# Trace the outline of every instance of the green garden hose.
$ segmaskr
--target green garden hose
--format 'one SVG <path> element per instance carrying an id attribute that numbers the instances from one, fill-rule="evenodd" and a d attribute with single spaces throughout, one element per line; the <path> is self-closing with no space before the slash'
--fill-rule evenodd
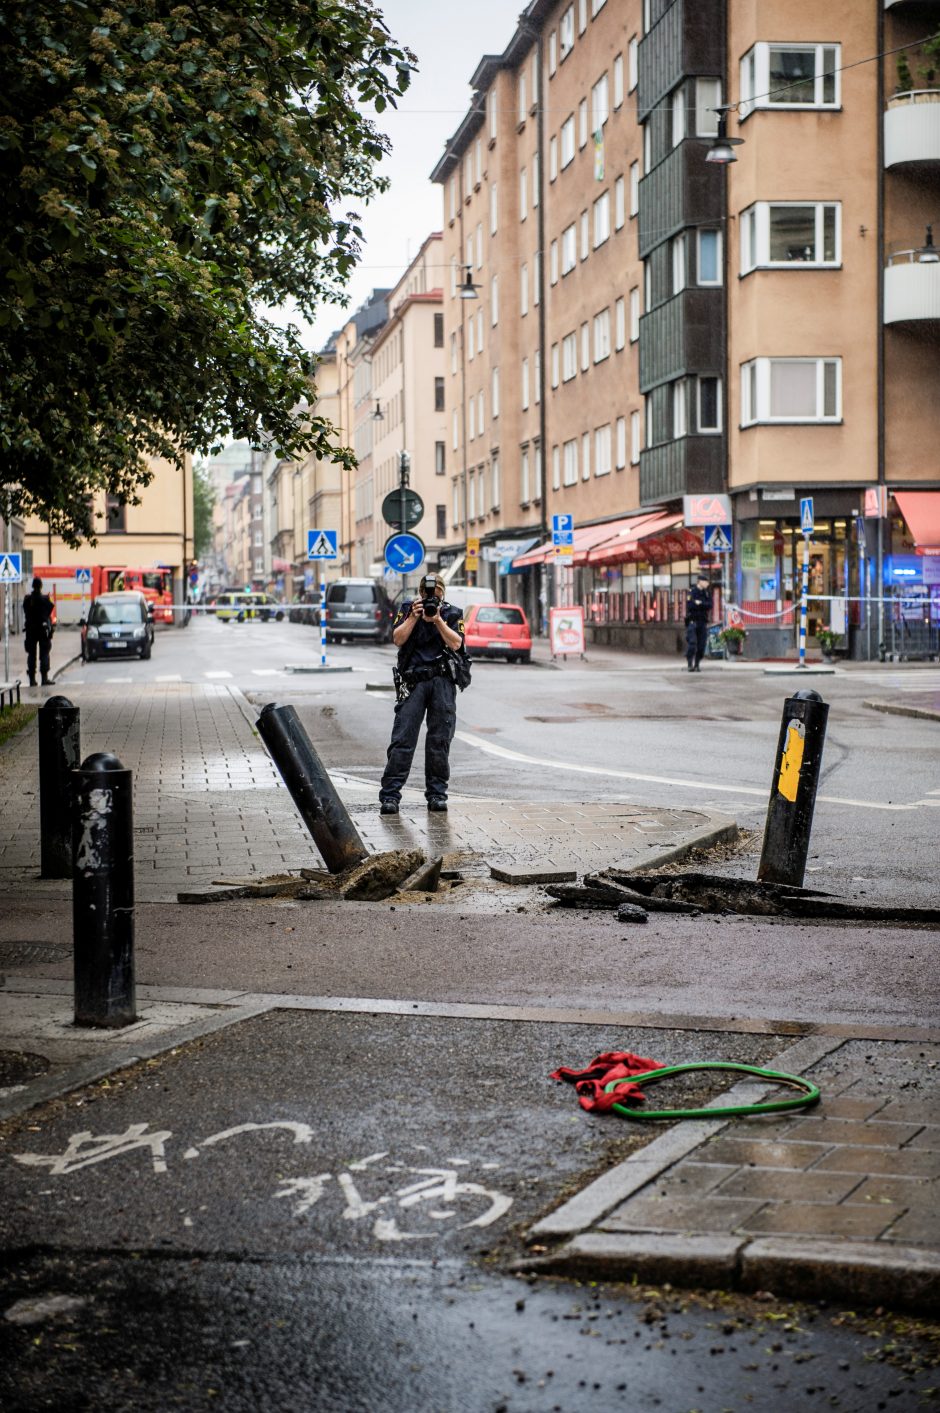
<path id="1" fill-rule="evenodd" d="M 621 1116 L 636 1120 L 708 1118 L 724 1118 L 730 1115 L 750 1115 L 785 1111 L 813 1105 L 820 1100 L 820 1089 L 809 1080 L 792 1074 L 731 1061 L 706 1061 L 685 1063 L 653 1070 L 624 1079 L 613 1080 L 604 1087 L 607 1094 L 626 1083 L 641 1086 L 676 1074 L 704 1070 L 732 1070 L 754 1075 L 764 1080 L 796 1086 L 805 1091 L 797 1097 L 761 1103 L 714 1108 L 651 1110 L 637 1109 L 614 1103 L 611 1108 Z"/>

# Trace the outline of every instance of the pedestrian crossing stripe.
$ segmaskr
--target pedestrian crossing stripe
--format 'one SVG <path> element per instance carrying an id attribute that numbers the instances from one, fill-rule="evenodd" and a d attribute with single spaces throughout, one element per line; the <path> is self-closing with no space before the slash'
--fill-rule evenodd
<path id="1" fill-rule="evenodd" d="M 22 580 L 21 558 L 19 554 L 9 554 L 0 555 L 0 583 L 18 583 Z"/>

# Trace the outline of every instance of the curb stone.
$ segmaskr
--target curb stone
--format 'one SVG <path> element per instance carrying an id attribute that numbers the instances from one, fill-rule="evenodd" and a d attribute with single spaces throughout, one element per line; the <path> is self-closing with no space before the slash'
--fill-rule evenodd
<path id="1" fill-rule="evenodd" d="M 872 700 L 864 700 L 861 705 L 865 708 L 881 713 L 934 721 L 940 721 L 940 710 Z"/>

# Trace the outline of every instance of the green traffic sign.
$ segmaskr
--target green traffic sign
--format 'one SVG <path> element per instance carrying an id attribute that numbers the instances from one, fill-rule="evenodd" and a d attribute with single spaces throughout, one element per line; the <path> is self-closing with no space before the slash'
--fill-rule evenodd
<path id="1" fill-rule="evenodd" d="M 398 488 L 388 493 L 383 500 L 381 509 L 383 518 L 387 524 L 400 529 L 408 529 L 418 524 L 424 515 L 424 504 L 417 492 L 408 488 Z"/>

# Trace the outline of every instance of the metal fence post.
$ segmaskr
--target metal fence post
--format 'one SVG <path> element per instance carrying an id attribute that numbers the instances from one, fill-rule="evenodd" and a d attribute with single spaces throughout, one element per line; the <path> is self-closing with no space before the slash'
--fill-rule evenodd
<path id="1" fill-rule="evenodd" d="M 132 772 L 124 768 L 116 756 L 104 752 L 91 755 L 73 775 L 73 916 L 75 1025 L 119 1028 L 136 1020 L 134 964 L 134 909 Z"/>
<path id="2" fill-rule="evenodd" d="M 72 872 L 71 774 L 80 764 L 80 710 L 63 696 L 54 696 L 44 703 L 38 712 L 41 878 L 71 878 Z"/>
<path id="3" fill-rule="evenodd" d="M 804 877 L 829 708 L 816 691 L 802 690 L 785 699 L 758 875 L 758 881 L 802 886 Z"/>

